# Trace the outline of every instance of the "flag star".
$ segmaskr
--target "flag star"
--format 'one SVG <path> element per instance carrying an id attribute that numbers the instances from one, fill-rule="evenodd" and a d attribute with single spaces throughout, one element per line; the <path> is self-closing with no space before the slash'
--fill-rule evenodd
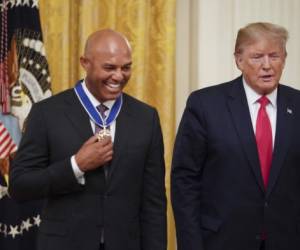
<path id="1" fill-rule="evenodd" d="M 33 0 L 32 9 L 34 7 L 38 8 L 38 1 L 40 0 Z"/>
<path id="2" fill-rule="evenodd" d="M 9 7 L 13 8 L 15 4 L 15 0 L 9 0 L 9 2 L 11 6 Z"/>
<path id="3" fill-rule="evenodd" d="M 24 0 L 23 5 L 23 6 L 28 5 L 26 6 L 30 6 L 29 0 Z"/>
<path id="4" fill-rule="evenodd" d="M 33 226 L 30 222 L 30 218 L 26 219 L 28 220 L 23 220 L 22 223 L 21 228 L 25 229 L 26 231 L 30 230 L 28 229 Z"/>
<path id="5" fill-rule="evenodd" d="M 2 12 L 7 9 L 8 5 L 8 2 L 5 1 L 4 3 L 0 4 L 0 6 L 1 12 Z"/>
<path id="6" fill-rule="evenodd" d="M 14 237 L 15 239 L 16 234 L 17 235 L 21 233 L 18 231 L 18 226 L 17 224 L 14 228 L 11 224 L 10 226 L 10 230 L 8 234 L 9 235 L 11 235 L 13 239 Z"/>
<path id="7" fill-rule="evenodd" d="M 41 222 L 40 215 L 38 215 L 35 217 L 36 216 L 33 217 L 34 221 L 34 225 L 38 226 L 38 228 Z"/>
<path id="8" fill-rule="evenodd" d="M 22 5 L 22 0 L 17 0 L 16 6 Z"/>

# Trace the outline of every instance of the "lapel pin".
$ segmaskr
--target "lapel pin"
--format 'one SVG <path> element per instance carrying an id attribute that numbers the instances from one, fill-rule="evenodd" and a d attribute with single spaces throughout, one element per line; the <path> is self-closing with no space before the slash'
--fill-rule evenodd
<path id="1" fill-rule="evenodd" d="M 288 114 L 292 114 L 293 113 L 292 109 L 288 108 L 287 107 L 287 112 Z"/>

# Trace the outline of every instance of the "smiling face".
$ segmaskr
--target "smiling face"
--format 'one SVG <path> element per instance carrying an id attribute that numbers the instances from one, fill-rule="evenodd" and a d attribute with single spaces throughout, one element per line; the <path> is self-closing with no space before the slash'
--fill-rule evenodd
<path id="1" fill-rule="evenodd" d="M 118 33 L 111 31 L 101 31 L 95 33 L 88 39 L 84 56 L 80 58 L 81 65 L 82 65 L 86 72 L 86 77 L 85 79 L 87 87 L 99 102 L 103 102 L 115 99 L 119 96 L 130 78 L 131 74 L 131 49 L 126 39 Z"/>
<path id="2" fill-rule="evenodd" d="M 262 37 L 257 41 L 253 42 L 247 45 L 245 45 L 241 52 L 235 55 L 236 63 L 239 69 L 240 69 L 247 84 L 258 93 L 263 95 L 271 93 L 278 85 L 284 68 L 286 55 L 285 49 L 283 47 L 281 42 L 275 39 Z"/>

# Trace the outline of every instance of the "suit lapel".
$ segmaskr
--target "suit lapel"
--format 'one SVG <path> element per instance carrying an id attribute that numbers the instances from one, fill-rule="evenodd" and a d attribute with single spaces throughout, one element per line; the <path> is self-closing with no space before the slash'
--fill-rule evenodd
<path id="1" fill-rule="evenodd" d="M 274 146 L 272 163 L 270 172 L 269 181 L 267 189 L 267 196 L 269 196 L 275 184 L 280 172 L 281 167 L 282 168 L 286 154 L 290 145 L 290 139 L 292 136 L 292 121 L 293 115 L 292 113 L 294 109 L 291 102 L 287 97 L 283 89 L 280 85 L 278 88 L 277 105 L 277 116 L 276 131 L 275 142 Z"/>
<path id="2" fill-rule="evenodd" d="M 85 141 L 93 135 L 92 126 L 91 128 L 90 120 L 88 115 L 82 106 L 75 93 L 74 90 L 69 90 L 72 91 L 68 97 L 65 101 L 67 107 L 65 113 L 72 125 L 76 130 L 83 141 Z"/>
<path id="3" fill-rule="evenodd" d="M 264 193 L 264 187 L 260 169 L 260 165 L 257 150 L 256 142 L 252 124 L 248 105 L 245 92 L 242 83 L 242 78 L 240 77 L 233 83 L 231 91 L 228 98 L 228 105 L 232 118 L 234 124 L 241 142 L 243 150 L 245 153 L 246 157 L 249 162 L 254 174 L 258 184 Z"/>
<path id="4" fill-rule="evenodd" d="M 119 162 L 122 151 L 127 148 L 128 141 L 130 140 L 130 137 L 134 131 L 131 131 L 132 127 L 130 108 L 130 106 L 127 99 L 125 94 L 123 94 L 124 99 L 123 101 L 123 105 L 119 115 L 118 116 L 116 122 L 116 128 L 114 146 L 113 151 L 114 149 L 113 159 L 110 166 L 109 175 L 109 181 L 108 179 L 109 183 L 111 179 L 114 172 L 119 164 L 117 163 Z"/>

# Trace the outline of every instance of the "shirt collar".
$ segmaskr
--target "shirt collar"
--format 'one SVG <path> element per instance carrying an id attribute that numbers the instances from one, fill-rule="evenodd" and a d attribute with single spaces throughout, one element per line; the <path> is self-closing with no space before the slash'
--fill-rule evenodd
<path id="1" fill-rule="evenodd" d="M 89 99 L 94 107 L 96 107 L 101 104 L 100 103 L 87 88 L 85 80 L 83 80 L 82 85 L 83 88 Z M 108 108 L 109 108 L 110 111 L 112 107 L 115 102 L 115 100 L 109 100 L 102 103 L 103 104 Z"/>
<path id="2" fill-rule="evenodd" d="M 262 95 L 259 94 L 252 89 L 246 82 L 244 78 L 243 79 L 243 86 L 245 90 L 246 96 L 249 105 L 250 104 L 255 104 L 257 101 Z M 270 102 L 272 106 L 276 108 L 277 104 L 277 93 L 278 89 L 277 88 L 272 91 L 272 92 L 267 95 L 266 95 Z"/>

